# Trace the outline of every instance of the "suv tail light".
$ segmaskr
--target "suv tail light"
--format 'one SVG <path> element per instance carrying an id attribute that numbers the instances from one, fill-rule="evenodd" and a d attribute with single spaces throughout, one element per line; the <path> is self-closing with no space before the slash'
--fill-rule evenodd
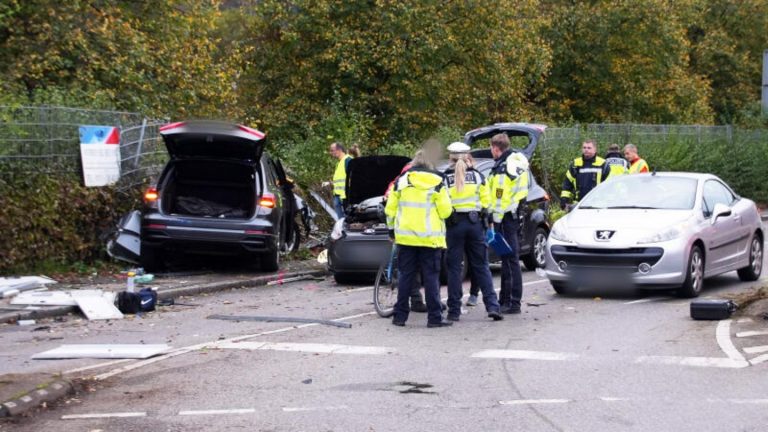
<path id="1" fill-rule="evenodd" d="M 270 193 L 264 193 L 261 197 L 258 202 L 258 206 L 271 209 L 275 207 L 276 203 L 276 199 L 274 194 Z"/>
<path id="2" fill-rule="evenodd" d="M 156 202 L 159 197 L 159 193 L 155 187 L 151 187 L 149 188 L 148 188 L 144 195 L 144 199 L 147 204 Z"/>

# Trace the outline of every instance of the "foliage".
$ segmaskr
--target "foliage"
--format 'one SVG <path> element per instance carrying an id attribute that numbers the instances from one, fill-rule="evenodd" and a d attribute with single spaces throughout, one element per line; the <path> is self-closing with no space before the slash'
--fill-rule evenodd
<path id="1" fill-rule="evenodd" d="M 0 274 L 40 268 L 57 268 L 57 263 L 63 265 L 74 262 L 90 261 L 98 257 L 104 257 L 104 235 L 114 228 L 111 224 L 136 203 L 108 188 L 84 188 L 78 178 L 55 178 L 45 174 L 11 175 L 6 167 L 0 180 L 0 230 L 4 233 L 0 248 Z"/>
<path id="2" fill-rule="evenodd" d="M 240 117 L 242 113 L 233 86 L 241 56 L 238 47 L 220 46 L 214 36 L 219 16 L 218 1 L 167 0 L 160 2 L 117 1 L 113 2 L 34 0 L 15 0 L 0 8 L 0 86 L 4 93 L 17 94 L 19 99 L 34 103 L 58 103 L 72 106 L 109 107 L 143 112 L 151 116 L 189 117 L 193 116 Z"/>

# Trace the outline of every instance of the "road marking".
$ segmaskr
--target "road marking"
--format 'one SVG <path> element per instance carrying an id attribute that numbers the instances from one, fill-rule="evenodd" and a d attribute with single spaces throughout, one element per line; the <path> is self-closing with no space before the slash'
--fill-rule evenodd
<path id="1" fill-rule="evenodd" d="M 136 359 L 119 359 L 121 360 L 116 360 L 97 364 L 73 369 L 63 372 L 63 374 L 71 374 L 81 372 L 88 370 L 100 368 L 122 363 L 134 361 Z"/>
<path id="2" fill-rule="evenodd" d="M 737 320 L 737 323 L 751 323 L 754 321 L 750 318 L 742 318 Z"/>
<path id="3" fill-rule="evenodd" d="M 284 412 L 302 412 L 318 411 L 322 411 L 345 410 L 350 408 L 345 405 L 338 406 L 314 407 L 283 407 L 282 410 Z"/>
<path id="4" fill-rule="evenodd" d="M 94 413 L 86 414 L 64 415 L 60 418 L 63 420 L 86 419 L 113 418 L 145 417 L 146 417 L 147 413 L 145 412 L 124 412 L 120 413 Z"/>
<path id="5" fill-rule="evenodd" d="M 746 347 L 743 349 L 745 353 L 751 354 L 757 354 L 765 352 L 768 352 L 768 345 L 763 345 L 761 346 Z"/>
<path id="6" fill-rule="evenodd" d="M 636 359 L 635 363 L 655 364 L 674 365 L 688 366 L 707 367 L 730 368 L 743 368 L 749 366 L 750 363 L 745 360 L 740 360 L 728 358 L 698 357 L 661 356 L 641 356 Z"/>
<path id="7" fill-rule="evenodd" d="M 711 403 L 723 403 L 744 404 L 768 404 L 768 399 L 708 399 L 707 401 Z"/>
<path id="8" fill-rule="evenodd" d="M 768 331 L 744 331 L 746 332 L 742 332 L 736 333 L 736 337 L 741 338 L 747 337 L 758 336 L 768 335 Z"/>
<path id="9" fill-rule="evenodd" d="M 630 399 L 628 398 L 608 397 L 600 397 L 599 399 L 605 402 L 611 402 L 626 401 L 630 401 Z"/>
<path id="10" fill-rule="evenodd" d="M 768 354 L 764 354 L 764 355 L 759 356 L 750 360 L 750 364 L 755 365 L 768 361 Z"/>
<path id="11" fill-rule="evenodd" d="M 522 399 L 520 400 L 515 400 L 499 401 L 499 405 L 518 405 L 541 404 L 558 404 L 572 402 L 568 399 Z"/>
<path id="12" fill-rule="evenodd" d="M 666 299 L 663 297 L 648 297 L 650 298 L 645 298 L 637 300 L 626 302 L 622 304 L 627 305 L 628 305 L 644 303 L 653 302 L 662 300 Z"/>
<path id="13" fill-rule="evenodd" d="M 537 360 L 556 361 L 560 361 L 573 360 L 579 357 L 577 354 L 537 351 L 517 350 L 485 350 L 472 354 L 471 357 L 476 358 L 501 359 Z"/>
<path id="14" fill-rule="evenodd" d="M 254 413 L 257 411 L 253 408 L 248 408 L 244 409 L 234 409 L 212 410 L 200 410 L 181 411 L 177 414 L 181 416 L 202 415 L 216 415 L 239 414 L 247 414 Z"/>
<path id="15" fill-rule="evenodd" d="M 730 319 L 726 320 L 720 320 L 716 328 L 716 340 L 721 349 L 729 359 L 739 362 L 744 362 L 746 359 L 735 347 L 730 337 L 731 321 Z"/>
<path id="16" fill-rule="evenodd" d="M 533 285 L 541 283 L 548 283 L 550 282 L 549 279 L 540 279 L 538 280 L 530 281 L 523 283 L 524 287 L 526 285 Z"/>
<path id="17" fill-rule="evenodd" d="M 351 293 L 355 292 L 373 290 L 374 288 L 374 286 L 369 286 L 367 287 L 362 287 L 344 290 L 345 291 L 341 291 L 341 293 Z"/>
<path id="18" fill-rule="evenodd" d="M 373 355 L 384 355 L 395 351 L 395 348 L 375 346 L 359 346 L 332 344 L 310 343 L 281 343 L 259 342 L 235 342 L 231 343 L 215 343 L 210 345 L 211 348 L 232 349 L 286 351 L 315 353 L 338 354 Z"/>

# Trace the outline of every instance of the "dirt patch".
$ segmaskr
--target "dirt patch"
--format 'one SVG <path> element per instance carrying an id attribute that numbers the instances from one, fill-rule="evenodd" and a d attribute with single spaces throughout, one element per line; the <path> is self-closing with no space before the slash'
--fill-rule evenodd
<path id="1" fill-rule="evenodd" d="M 726 298 L 733 301 L 738 305 L 738 309 L 735 315 L 740 316 L 761 317 L 767 313 L 768 313 L 768 286 L 762 286 L 764 287 L 750 289 L 742 292 L 723 296 Z"/>

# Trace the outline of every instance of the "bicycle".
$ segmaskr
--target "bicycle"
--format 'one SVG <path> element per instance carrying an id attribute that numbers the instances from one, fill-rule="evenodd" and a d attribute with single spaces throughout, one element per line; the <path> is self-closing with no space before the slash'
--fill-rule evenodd
<path id="1" fill-rule="evenodd" d="M 391 317 L 394 313 L 394 306 L 397 300 L 398 271 L 397 268 L 397 245 L 393 244 L 389 260 L 382 263 L 377 273 L 373 293 L 374 306 L 377 313 L 380 317 L 385 318 Z"/>

